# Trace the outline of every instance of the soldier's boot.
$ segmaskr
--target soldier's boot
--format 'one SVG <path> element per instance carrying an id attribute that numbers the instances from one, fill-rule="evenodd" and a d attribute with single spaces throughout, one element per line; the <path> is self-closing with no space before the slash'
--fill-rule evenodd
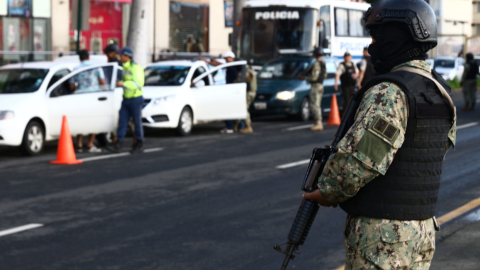
<path id="1" fill-rule="evenodd" d="M 466 106 L 462 108 L 463 111 L 467 111 L 470 110 L 469 102 L 466 102 L 465 105 Z"/>
<path id="2" fill-rule="evenodd" d="M 323 124 L 321 120 L 317 120 L 314 126 L 312 127 L 311 128 L 312 131 L 322 131 L 324 129 Z"/>
<path id="3" fill-rule="evenodd" d="M 252 129 L 251 125 L 246 125 L 246 127 L 240 130 L 240 133 L 245 134 L 249 133 L 253 133 L 253 129 Z"/>

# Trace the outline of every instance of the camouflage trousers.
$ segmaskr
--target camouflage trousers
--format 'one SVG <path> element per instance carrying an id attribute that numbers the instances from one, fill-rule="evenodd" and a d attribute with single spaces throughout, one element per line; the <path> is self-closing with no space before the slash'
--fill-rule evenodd
<path id="1" fill-rule="evenodd" d="M 425 220 L 404 221 L 381 219 L 362 217 L 352 217 L 348 216 L 344 233 L 346 245 L 346 263 L 345 270 L 375 269 L 376 270 L 398 269 L 407 270 L 428 270 L 435 250 L 435 228 L 433 218 Z"/>
<path id="2" fill-rule="evenodd" d="M 309 104 L 310 110 L 312 115 L 315 120 L 322 120 L 322 114 L 321 105 L 322 97 L 324 92 L 324 88 L 323 84 L 317 83 L 312 83 L 309 98 Z"/>
<path id="3" fill-rule="evenodd" d="M 256 96 L 256 92 L 248 91 L 247 94 L 247 105 L 246 103 L 247 109 L 247 116 L 245 120 L 245 124 L 248 126 L 252 125 L 251 124 L 251 119 L 250 114 L 248 110 L 251 104 L 254 100 Z"/>
<path id="4" fill-rule="evenodd" d="M 471 103 L 475 104 L 476 102 L 477 81 L 475 80 L 466 80 L 463 84 L 463 91 L 465 102 Z"/>

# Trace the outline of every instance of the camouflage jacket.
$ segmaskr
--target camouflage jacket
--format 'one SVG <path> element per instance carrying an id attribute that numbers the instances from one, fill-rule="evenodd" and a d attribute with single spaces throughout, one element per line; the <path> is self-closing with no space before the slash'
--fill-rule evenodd
<path id="1" fill-rule="evenodd" d="M 373 87 L 366 92 L 355 116 L 355 122 L 338 145 L 338 152 L 331 156 L 319 180 L 318 186 L 323 197 L 331 202 L 337 203 L 345 201 L 353 196 L 364 186 L 380 174 L 384 175 L 392 161 L 398 149 L 402 146 L 407 125 L 408 115 L 407 97 L 400 88 L 396 84 L 385 82 L 387 83 L 381 83 Z M 380 162 L 376 162 L 371 158 L 357 151 L 358 144 L 374 120 L 380 116 L 399 129 L 399 135 L 392 141 L 388 141 L 390 148 L 378 151 L 386 151 L 386 153 L 379 153 L 383 156 L 387 156 Z M 427 62 L 418 60 L 408 62 L 404 63 L 394 68 L 408 66 L 418 68 L 431 73 L 431 67 Z M 451 144 L 455 144 L 456 130 L 456 126 L 454 123 L 449 133 L 449 142 L 446 146 L 447 150 Z"/>
<path id="2" fill-rule="evenodd" d="M 320 63 L 320 61 L 324 62 L 323 58 L 319 60 L 316 60 L 313 64 L 312 68 L 311 69 L 310 76 L 305 78 L 306 81 L 312 83 L 317 83 L 317 81 L 322 73 L 326 73 L 326 70 L 322 70 Z M 326 77 L 325 75 L 324 77 Z"/>

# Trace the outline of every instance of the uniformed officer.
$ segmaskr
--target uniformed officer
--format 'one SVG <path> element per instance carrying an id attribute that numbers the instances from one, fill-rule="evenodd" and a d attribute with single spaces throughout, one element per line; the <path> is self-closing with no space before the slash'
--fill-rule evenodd
<path id="1" fill-rule="evenodd" d="M 366 26 L 373 38 L 369 50 L 376 71 L 381 75 L 373 79 L 355 95 L 348 111 L 353 110 L 343 120 L 348 130 L 337 146 L 337 152 L 329 158 L 319 182 L 319 191 L 303 194 L 305 199 L 314 199 L 324 206 L 334 206 L 338 204 L 348 213 L 344 234 L 346 245 L 346 269 L 429 269 L 435 248 L 435 234 L 436 222 L 434 217 L 444 157 L 449 147 L 455 144 L 456 132 L 456 112 L 448 92 L 450 86 L 424 60 L 424 54 L 437 45 L 437 24 L 434 10 L 423 0 L 382 0 L 372 5 L 365 15 Z"/>
<path id="2" fill-rule="evenodd" d="M 340 79 L 341 85 L 341 91 L 343 99 L 343 110 L 345 110 L 350 100 L 353 96 L 355 92 L 355 88 L 356 80 L 359 76 L 359 72 L 357 67 L 352 61 L 352 57 L 349 52 L 345 52 L 344 57 L 344 61 L 339 64 L 337 70 L 335 79 L 334 90 L 338 92 L 338 82 Z"/>
<path id="3" fill-rule="evenodd" d="M 475 109 L 476 99 L 477 81 L 477 77 L 479 74 L 479 68 L 478 64 L 474 61 L 474 57 L 472 53 L 468 53 L 466 56 L 466 61 L 464 71 L 461 82 L 462 82 L 464 98 L 465 100 L 465 107 L 461 110 L 472 111 Z"/>
<path id="4" fill-rule="evenodd" d="M 314 118 L 315 122 L 314 126 L 310 128 L 313 131 L 319 131 L 323 130 L 322 117 L 321 102 L 324 90 L 323 82 L 326 76 L 326 64 L 322 58 L 323 52 L 321 48 L 315 48 L 313 53 L 316 59 L 311 68 L 310 76 L 305 78 L 300 77 L 311 83 L 311 88 L 309 98 L 309 104 L 310 110 Z"/>
<path id="5" fill-rule="evenodd" d="M 239 130 L 239 132 L 245 134 L 249 133 L 253 133 L 251 118 L 251 116 L 248 110 L 252 102 L 255 100 L 257 88 L 257 83 L 256 74 L 254 70 L 250 67 L 247 64 L 246 69 L 246 78 L 245 78 L 247 85 L 247 98 L 246 96 L 247 104 L 246 102 L 247 110 L 247 116 L 245 120 L 245 127 Z M 237 80 L 239 80 L 239 77 L 237 77 Z"/>
<path id="6" fill-rule="evenodd" d="M 142 106 L 144 102 L 143 97 L 144 75 L 144 71 L 142 67 L 134 62 L 133 61 L 133 53 L 132 49 L 128 47 L 124 47 L 120 52 L 120 59 L 123 65 L 123 80 L 116 85 L 124 89 L 122 105 L 119 114 L 119 123 L 117 133 L 117 140 L 113 147 L 106 148 L 115 152 L 120 152 L 124 138 L 125 138 L 130 117 L 132 118 L 135 126 L 134 134 L 136 141 L 132 148 L 131 154 L 143 152 L 143 148 L 144 136 L 141 115 L 142 117 Z"/>

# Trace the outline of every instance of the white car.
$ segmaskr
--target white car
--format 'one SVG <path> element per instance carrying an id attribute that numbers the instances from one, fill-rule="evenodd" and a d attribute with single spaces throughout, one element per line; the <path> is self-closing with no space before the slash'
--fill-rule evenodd
<path id="1" fill-rule="evenodd" d="M 28 63 L 7 65 L 0 68 L 0 145 L 20 146 L 26 154 L 33 155 L 40 153 L 45 141 L 58 139 L 60 135 L 63 115 L 67 116 L 68 122 L 72 135 L 96 133 L 105 133 L 113 131 L 118 121 L 118 112 L 121 104 L 123 89 L 115 87 L 118 65 L 115 63 L 89 66 L 70 72 L 77 64 L 52 62 L 34 62 Z M 101 70 L 105 75 L 106 85 L 93 85 L 87 89 L 77 79 L 95 70 Z M 75 84 L 75 89 L 70 89 L 71 83 Z"/>
<path id="2" fill-rule="evenodd" d="M 436 57 L 434 60 L 434 69 L 446 80 L 454 80 L 455 78 L 460 81 L 462 77 L 464 69 L 463 63 L 464 64 L 465 63 L 464 59 L 459 57 Z"/>
<path id="3" fill-rule="evenodd" d="M 144 127 L 159 128 L 175 128 L 178 135 L 186 135 L 190 133 L 193 125 L 212 121 L 245 119 L 247 114 L 246 101 L 246 83 L 225 84 L 225 67 L 246 65 L 246 61 L 238 61 L 224 64 L 210 69 L 203 61 L 172 60 L 159 62 L 148 65 L 145 69 L 144 106 L 142 113 Z"/>

